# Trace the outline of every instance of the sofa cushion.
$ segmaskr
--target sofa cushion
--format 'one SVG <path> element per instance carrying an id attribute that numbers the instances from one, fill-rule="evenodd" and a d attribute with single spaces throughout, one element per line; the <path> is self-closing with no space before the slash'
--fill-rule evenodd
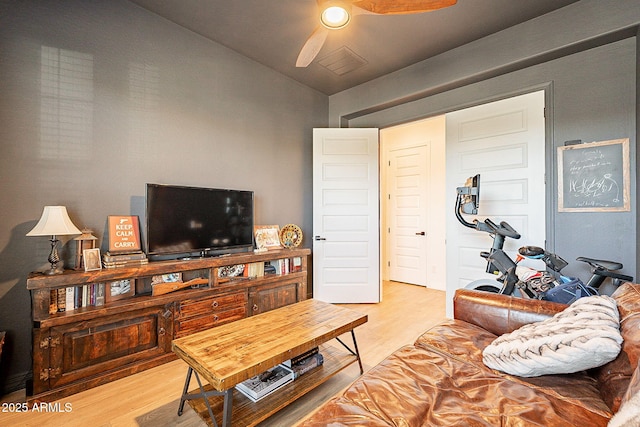
<path id="1" fill-rule="evenodd" d="M 563 396 L 555 389 L 529 383 L 491 370 L 478 361 L 467 360 L 463 354 L 451 355 L 444 350 L 425 343 L 425 347 L 405 346 L 374 367 L 357 380 L 340 396 L 329 401 L 317 412 L 299 426 L 402 426 L 406 427 L 439 426 L 591 426 L 605 426 L 612 415 L 599 396 L 595 381 L 587 376 L 561 376 L 556 379 L 557 384 L 564 384 L 567 379 L 572 386 L 565 389 L 574 396 Z M 461 334 L 474 330 L 467 329 L 459 322 L 449 328 L 435 328 L 431 330 L 434 341 L 423 335 L 421 342 L 438 342 L 435 338 L 438 334 Z"/>
<path id="2" fill-rule="evenodd" d="M 498 337 L 478 326 L 459 320 L 452 320 L 446 320 L 436 325 L 417 338 L 414 345 L 428 349 L 436 349 L 454 357 L 460 357 L 478 364 L 482 364 L 482 350 Z"/>
<path id="3" fill-rule="evenodd" d="M 620 352 L 622 339 L 619 329 L 619 316 L 615 300 L 607 296 L 594 296 L 579 299 L 566 309 L 549 319 L 524 326 L 508 334 L 502 335 L 483 350 L 483 362 L 490 367 L 514 375 L 529 377 L 552 374 L 573 373 L 600 366 L 615 359 Z"/>

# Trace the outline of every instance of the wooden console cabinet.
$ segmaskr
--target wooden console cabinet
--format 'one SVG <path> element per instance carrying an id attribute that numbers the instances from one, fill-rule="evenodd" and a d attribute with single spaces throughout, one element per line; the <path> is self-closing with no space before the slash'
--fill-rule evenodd
<path id="1" fill-rule="evenodd" d="M 171 350 L 171 340 L 303 300 L 307 298 L 307 259 L 310 249 L 286 249 L 257 254 L 243 253 L 220 257 L 152 262 L 135 268 L 119 268 L 88 272 L 68 271 L 54 277 L 32 272 L 27 281 L 27 289 L 31 291 L 33 327 L 33 379 L 27 388 L 27 400 L 51 401 L 147 369 L 177 358 Z M 108 288 L 104 305 L 91 305 L 50 314 L 50 305 L 59 289 L 76 288 L 95 284 L 103 284 Z M 291 268 L 259 277 L 221 277 L 220 272 L 232 266 L 265 262 L 286 262 Z M 180 273 L 183 281 L 193 280 L 197 285 L 161 295 L 152 296 L 152 278 L 156 276 Z M 109 298 L 109 284 L 126 279 L 135 290 L 125 297 Z"/>

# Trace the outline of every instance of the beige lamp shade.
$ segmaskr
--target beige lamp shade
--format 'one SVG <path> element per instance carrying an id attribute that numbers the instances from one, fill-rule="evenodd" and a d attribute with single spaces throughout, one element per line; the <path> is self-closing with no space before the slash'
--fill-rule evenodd
<path id="1" fill-rule="evenodd" d="M 32 230 L 25 235 L 28 236 L 45 236 L 68 235 L 82 234 L 80 230 L 73 224 L 69 217 L 65 206 L 45 206 L 40 220 Z"/>

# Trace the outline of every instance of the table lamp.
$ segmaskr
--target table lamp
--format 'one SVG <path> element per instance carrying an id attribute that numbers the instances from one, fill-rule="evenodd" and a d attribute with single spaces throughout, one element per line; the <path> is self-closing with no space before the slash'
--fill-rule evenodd
<path id="1" fill-rule="evenodd" d="M 64 235 L 72 235 L 81 234 L 81 232 L 72 222 L 69 217 L 65 206 L 45 206 L 40 220 L 32 230 L 25 235 L 28 236 L 51 236 L 51 252 L 49 255 L 48 260 L 51 265 L 51 269 L 44 272 L 47 275 L 54 275 L 62 272 L 57 269 L 57 265 L 60 260 L 57 249 L 58 240 L 55 236 Z"/>

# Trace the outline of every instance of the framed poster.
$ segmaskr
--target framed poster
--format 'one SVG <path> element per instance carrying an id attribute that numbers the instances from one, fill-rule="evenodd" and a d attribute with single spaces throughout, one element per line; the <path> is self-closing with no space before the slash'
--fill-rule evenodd
<path id="1" fill-rule="evenodd" d="M 630 211 L 630 177 L 629 138 L 558 147 L 558 212 L 617 212 Z"/>
<path id="2" fill-rule="evenodd" d="M 137 252 L 141 250 L 139 223 L 138 216 L 108 216 L 109 253 Z"/>
<path id="3" fill-rule="evenodd" d="M 263 225 L 261 226 L 255 226 L 254 228 L 255 240 L 257 249 L 268 249 L 266 250 L 281 249 L 282 247 L 280 242 L 279 231 L 279 225 Z"/>

